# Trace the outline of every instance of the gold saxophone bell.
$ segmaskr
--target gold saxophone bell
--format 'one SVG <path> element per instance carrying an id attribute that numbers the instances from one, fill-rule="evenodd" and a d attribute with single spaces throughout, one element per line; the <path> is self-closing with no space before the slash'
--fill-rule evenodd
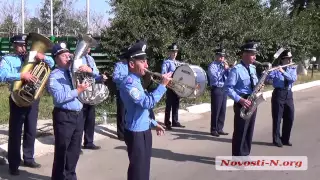
<path id="1" fill-rule="evenodd" d="M 31 70 L 31 74 L 38 79 L 34 82 L 25 82 L 21 80 L 14 82 L 11 97 L 18 107 L 27 107 L 31 105 L 35 100 L 39 99 L 42 94 L 51 71 L 49 66 L 43 62 L 38 63 L 35 59 L 35 55 L 38 53 L 45 53 L 48 49 L 52 48 L 53 44 L 49 39 L 37 33 L 29 33 L 28 40 L 32 41 L 31 48 L 26 59 L 22 68 L 21 69 L 20 73 L 30 72 Z"/>

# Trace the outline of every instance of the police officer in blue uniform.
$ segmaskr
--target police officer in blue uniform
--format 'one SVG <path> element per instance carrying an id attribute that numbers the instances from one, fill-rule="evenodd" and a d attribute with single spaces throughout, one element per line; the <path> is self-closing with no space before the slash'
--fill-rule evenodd
<path id="1" fill-rule="evenodd" d="M 77 98 L 80 93 L 84 91 L 89 85 L 85 83 L 79 84 L 75 90 L 73 87 L 71 77 L 70 66 L 71 64 L 69 51 L 64 43 L 54 45 L 52 49 L 52 56 L 53 56 L 58 67 L 49 75 L 49 81 L 47 85 L 48 91 L 52 96 L 54 105 L 53 114 L 53 126 L 55 139 L 54 160 L 52 170 L 52 180 L 61 180 L 70 179 L 75 180 L 77 179 L 76 172 L 76 166 L 79 158 L 81 147 L 81 142 L 84 126 L 83 110 L 82 112 L 83 105 Z M 88 66 L 81 66 L 81 70 L 84 71 Z"/>
<path id="2" fill-rule="evenodd" d="M 144 69 L 148 67 L 145 50 L 147 44 L 143 41 L 138 41 L 129 48 L 126 54 L 128 61 L 129 74 L 124 79 L 120 86 L 120 93 L 121 99 L 125 102 L 124 105 L 126 111 L 125 118 L 125 131 L 124 136 L 130 163 L 128 168 L 127 179 L 130 180 L 149 180 L 150 172 L 150 167 L 152 144 L 152 133 L 149 126 L 155 126 L 158 135 L 162 135 L 164 132 L 164 128 L 155 121 L 149 118 L 149 109 L 153 108 L 166 91 L 166 86 L 170 80 L 172 74 L 170 73 L 162 75 L 162 83 L 151 93 L 147 93 L 144 89 L 141 83 L 141 76 L 145 75 Z"/>
<path id="3" fill-rule="evenodd" d="M 117 89 L 116 95 L 117 113 L 117 136 L 119 140 L 124 140 L 124 114 L 125 112 L 123 103 L 120 97 L 120 85 L 125 77 L 128 75 L 128 66 L 125 54 L 127 50 L 125 47 L 121 52 L 122 52 L 120 56 L 118 58 L 121 60 L 115 64 L 115 66 L 113 74 L 113 81 L 116 85 Z"/>
<path id="4" fill-rule="evenodd" d="M 254 88 L 258 81 L 256 70 L 255 66 L 251 64 L 253 64 L 256 58 L 257 46 L 254 42 L 250 42 L 245 44 L 241 47 L 242 58 L 240 63 L 230 70 L 229 75 L 225 84 L 225 88 L 227 93 L 230 98 L 234 100 L 234 107 L 233 105 L 234 113 L 234 129 L 232 141 L 232 156 L 248 156 L 250 153 L 253 134 L 257 110 L 255 110 L 250 120 L 245 120 L 240 117 L 240 110 L 243 106 L 247 108 L 250 106 L 251 102 L 247 100 L 248 96 L 252 93 Z"/>
<path id="5" fill-rule="evenodd" d="M 21 147 L 21 139 L 22 127 L 24 123 L 23 146 L 23 164 L 28 167 L 35 168 L 39 168 L 40 164 L 36 163 L 34 160 L 34 146 L 36 135 L 36 131 L 38 114 L 39 102 L 41 100 L 37 100 L 29 107 L 18 107 L 15 103 L 10 96 L 9 99 L 10 108 L 9 127 L 8 153 L 9 171 L 12 175 L 19 175 L 19 168 L 21 161 L 20 149 Z M 30 72 L 20 73 L 22 67 L 26 56 L 26 35 L 16 35 L 11 38 L 11 42 L 14 48 L 14 54 L 8 54 L 2 57 L 0 67 L 0 82 L 8 82 L 12 83 L 9 90 L 12 90 L 12 86 L 14 81 L 24 80 L 25 81 L 36 81 L 36 77 L 30 74 Z M 37 53 L 35 59 L 39 61 L 43 61 L 48 64 L 51 69 L 54 65 L 54 62 L 52 58 L 41 53 Z"/>
<path id="6" fill-rule="evenodd" d="M 95 106 L 93 105 L 87 104 L 83 104 L 83 115 L 85 120 L 84 129 L 84 138 L 83 149 L 87 149 L 96 150 L 101 148 L 100 146 L 96 146 L 93 142 L 94 142 L 94 138 L 95 118 Z M 107 78 L 104 74 L 100 75 L 98 69 L 92 56 L 89 55 L 91 48 L 88 48 L 87 54 L 83 56 L 83 64 L 88 66 L 93 74 L 97 83 L 101 83 L 104 82 Z"/>
<path id="7" fill-rule="evenodd" d="M 273 135 L 272 137 L 274 146 L 282 147 L 283 145 L 292 146 L 290 139 L 291 130 L 293 125 L 294 117 L 294 107 L 293 94 L 291 89 L 294 83 L 297 79 L 297 71 L 295 66 L 286 66 L 288 67 L 281 68 L 281 67 L 277 70 L 270 72 L 267 78 L 267 81 L 273 80 L 272 81 L 274 89 L 273 91 L 271 100 L 272 104 L 271 109 L 272 107 L 273 129 Z M 284 50 L 279 57 L 280 61 L 280 65 L 284 65 L 288 64 L 292 62 L 292 53 L 288 50 Z M 282 136 L 280 136 L 280 129 L 281 119 L 283 119 L 282 132 Z"/>
<path id="8" fill-rule="evenodd" d="M 167 129 L 167 130 L 171 130 L 173 126 L 174 127 L 185 127 L 178 122 L 178 113 L 180 101 L 180 99 L 176 93 L 172 90 L 168 88 L 166 95 L 166 100 L 165 117 L 164 122 Z M 178 47 L 175 43 L 171 43 L 173 44 L 168 47 L 169 54 L 169 58 L 164 61 L 162 65 L 162 69 L 161 73 L 164 74 L 171 72 L 173 73 L 177 67 L 177 63 L 176 58 L 178 51 Z M 172 123 L 171 125 L 170 118 L 170 113 L 172 109 Z"/>
<path id="9" fill-rule="evenodd" d="M 225 51 L 225 49 L 220 48 L 215 50 L 215 60 L 210 64 L 208 68 L 208 72 L 209 80 L 211 88 L 211 125 L 210 132 L 212 136 L 220 137 L 218 136 L 220 135 L 227 135 L 229 134 L 223 131 L 223 130 L 225 119 L 226 112 L 226 108 L 227 94 L 224 89 L 224 83 L 228 76 L 229 68 L 228 64 L 224 61 Z"/>

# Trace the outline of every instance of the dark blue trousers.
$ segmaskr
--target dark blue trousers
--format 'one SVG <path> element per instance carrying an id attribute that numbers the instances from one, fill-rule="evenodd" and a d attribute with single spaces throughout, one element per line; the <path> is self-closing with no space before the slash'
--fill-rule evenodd
<path id="1" fill-rule="evenodd" d="M 273 142 L 277 143 L 281 142 L 284 143 L 288 143 L 290 139 L 291 130 L 293 125 L 294 117 L 294 108 L 293 95 L 291 90 L 279 89 L 274 89 L 271 100 L 272 102 L 272 106 L 273 130 Z M 283 119 L 282 132 L 282 136 L 280 136 L 280 129 L 281 119 Z"/>
<path id="2" fill-rule="evenodd" d="M 165 114 L 165 118 L 164 122 L 166 126 L 170 126 L 171 125 L 170 118 L 170 113 L 172 109 L 172 125 L 178 124 L 178 113 L 180 101 L 180 99 L 174 91 L 170 89 L 167 89 L 166 96 L 166 101 Z"/>
<path id="3" fill-rule="evenodd" d="M 52 171 L 52 180 L 77 180 L 76 171 L 76 167 L 79 157 L 81 149 L 81 143 L 83 132 L 84 124 L 83 113 L 82 111 L 78 112 L 71 111 L 58 108 L 54 108 L 53 113 L 53 124 L 54 134 L 55 138 L 54 159 Z"/>
<path id="4" fill-rule="evenodd" d="M 257 110 L 255 111 L 250 119 L 251 120 L 245 120 L 240 117 L 240 110 L 242 106 L 240 103 L 234 103 L 233 110 L 234 108 L 234 129 L 232 141 L 232 155 L 235 156 L 247 156 L 249 155 L 251 150 L 251 146 L 254 129 L 255 122 Z"/>
<path id="5" fill-rule="evenodd" d="M 84 104 L 83 107 L 84 125 L 84 141 L 83 145 L 86 146 L 93 146 L 94 137 L 95 119 L 96 118 L 95 113 L 95 106 L 93 105 Z"/>
<path id="6" fill-rule="evenodd" d="M 122 99 L 121 99 L 120 95 L 120 91 L 118 89 L 116 95 L 117 111 L 117 134 L 118 138 L 121 138 L 121 140 L 124 136 L 124 126 L 125 120 L 124 122 L 125 114 L 125 110 Z"/>
<path id="7" fill-rule="evenodd" d="M 124 139 L 125 137 L 125 142 L 127 146 L 127 150 L 129 159 L 129 165 L 127 175 L 127 180 L 149 180 L 150 174 L 150 164 L 151 160 L 152 144 L 152 134 L 150 128 L 149 130 L 140 132 L 135 132 L 127 130 L 125 130 Z"/>
<path id="8" fill-rule="evenodd" d="M 216 87 L 212 86 L 211 89 L 211 132 L 215 131 L 220 132 L 224 131 L 223 130 L 225 119 L 226 111 L 226 107 L 227 95 L 223 87 Z"/>
<path id="9" fill-rule="evenodd" d="M 37 126 L 38 112 L 39 104 L 39 100 L 35 101 L 30 107 L 20 107 L 15 104 L 13 100 L 9 97 L 10 114 L 9 121 L 9 129 L 8 152 L 8 158 L 9 166 L 10 170 L 15 170 L 19 168 L 21 160 L 20 147 L 21 149 L 21 141 L 22 127 L 24 123 L 23 146 L 23 158 L 25 162 L 34 162 L 34 146 L 36 135 Z"/>

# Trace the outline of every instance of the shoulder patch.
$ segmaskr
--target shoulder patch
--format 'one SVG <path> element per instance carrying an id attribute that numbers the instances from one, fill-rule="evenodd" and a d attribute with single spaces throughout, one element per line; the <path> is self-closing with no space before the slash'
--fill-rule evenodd
<path id="1" fill-rule="evenodd" d="M 129 93 L 132 98 L 136 100 L 139 100 L 140 96 L 140 92 L 138 88 L 134 87 L 132 89 L 131 88 Z"/>

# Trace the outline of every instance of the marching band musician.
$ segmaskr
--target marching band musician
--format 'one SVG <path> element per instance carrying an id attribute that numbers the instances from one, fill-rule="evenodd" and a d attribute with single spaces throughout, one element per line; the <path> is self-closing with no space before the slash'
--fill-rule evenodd
<path id="1" fill-rule="evenodd" d="M 271 100 L 272 104 L 271 109 L 272 107 L 273 129 L 273 143 L 275 146 L 282 147 L 283 145 L 292 146 L 290 139 L 291 130 L 293 125 L 294 117 L 294 109 L 293 94 L 291 89 L 294 83 L 297 79 L 297 71 L 295 66 L 290 66 L 282 68 L 281 67 L 277 70 L 271 71 L 267 77 L 267 81 L 272 80 L 274 89 L 272 94 L 272 98 Z M 281 62 L 280 61 L 280 65 L 285 65 L 291 63 L 292 59 L 292 53 L 288 50 L 286 50 L 281 53 L 279 58 Z M 280 136 L 280 126 L 282 117 L 283 119 L 282 132 L 282 136 Z"/>
<path id="2" fill-rule="evenodd" d="M 228 76 L 229 68 L 228 64 L 224 61 L 225 55 L 225 49 L 220 48 L 215 50 L 215 60 L 209 65 L 208 72 L 209 77 L 210 81 L 211 91 L 211 125 L 210 132 L 212 136 L 220 137 L 218 136 L 220 135 L 228 135 L 228 133 L 224 132 L 223 129 L 225 120 L 227 95 L 224 89 L 224 83 Z"/>
<path id="3" fill-rule="evenodd" d="M 22 161 L 20 152 L 21 144 L 21 139 L 22 127 L 24 123 L 23 146 L 23 164 L 28 167 L 35 168 L 39 168 L 41 165 L 35 162 L 34 157 L 34 146 L 36 135 L 39 104 L 39 99 L 33 102 L 33 104 L 29 107 L 21 107 L 17 106 L 10 96 L 9 101 L 10 109 L 9 126 L 8 155 L 9 171 L 11 175 L 19 175 L 19 166 Z M 9 54 L 4 56 L 1 61 L 0 68 L 0 82 L 11 82 L 23 80 L 29 82 L 33 81 L 34 82 L 38 79 L 29 72 L 19 73 L 23 65 L 26 53 L 26 35 L 16 35 L 11 38 L 11 42 L 13 45 L 14 50 L 14 54 Z M 54 62 L 52 58 L 41 53 L 37 53 L 35 57 L 36 61 L 44 61 L 52 69 L 54 65 Z M 13 88 L 11 83 L 10 91 Z"/>
<path id="4" fill-rule="evenodd" d="M 178 121 L 178 113 L 180 101 L 180 99 L 176 93 L 172 90 L 168 88 L 166 95 L 166 103 L 165 114 L 165 118 L 164 122 L 167 129 L 167 130 L 171 130 L 173 126 L 174 127 L 180 127 L 184 128 L 186 126 L 181 125 Z M 165 74 L 171 72 L 173 73 L 176 69 L 177 68 L 176 63 L 177 63 L 176 58 L 178 51 L 178 47 L 175 42 L 171 44 L 168 48 L 169 53 L 169 57 L 163 62 L 162 66 L 162 70 L 161 74 Z M 172 123 L 171 125 L 170 118 L 170 113 L 172 109 Z"/>
<path id="5" fill-rule="evenodd" d="M 127 180 L 149 180 L 150 172 L 150 167 L 152 144 L 152 133 L 150 129 L 151 125 L 155 127 L 158 135 L 164 134 L 165 129 L 154 120 L 150 120 L 149 115 L 149 109 L 154 107 L 159 101 L 165 92 L 166 90 L 166 86 L 170 80 L 171 73 L 162 75 L 162 83 L 151 93 L 147 93 L 142 86 L 141 81 L 141 76 L 145 75 L 145 68 L 148 68 L 145 50 L 147 44 L 143 41 L 138 41 L 129 48 L 126 54 L 128 60 L 129 74 L 123 81 L 120 86 L 120 95 L 122 100 L 126 100 L 124 106 L 126 111 L 125 118 L 125 131 L 124 136 L 129 158 L 129 164 L 127 176 Z"/>
<path id="6" fill-rule="evenodd" d="M 115 66 L 113 74 L 113 81 L 116 85 L 117 89 L 116 95 L 117 113 L 117 136 L 119 140 L 123 141 L 124 139 L 124 117 L 125 111 L 123 103 L 120 96 L 120 85 L 125 77 L 128 75 L 128 66 L 127 61 L 125 58 L 125 53 L 127 49 L 125 48 L 121 50 L 121 54 L 118 58 L 121 60 L 115 64 Z"/>
<path id="7" fill-rule="evenodd" d="M 70 68 L 71 63 L 69 50 L 66 47 L 65 43 L 58 44 L 55 44 L 52 50 L 52 55 L 54 58 L 58 68 L 51 72 L 47 86 L 48 92 L 52 95 L 54 107 L 53 112 L 53 126 L 55 139 L 54 160 L 52 170 L 52 180 L 77 179 L 76 174 L 76 167 L 79 157 L 81 149 L 81 142 L 84 126 L 83 110 L 82 112 L 83 105 L 77 98 L 80 93 L 86 90 L 89 85 L 87 83 L 79 84 L 76 89 L 73 89 Z M 81 71 L 88 71 L 91 69 L 87 66 L 83 65 L 78 69 Z"/>
<path id="8" fill-rule="evenodd" d="M 100 146 L 96 146 L 93 142 L 94 142 L 94 138 L 95 120 L 95 105 L 85 104 L 83 104 L 83 108 L 84 124 L 84 136 L 83 149 L 87 149 L 96 150 L 101 148 Z M 101 76 L 94 60 L 92 56 L 89 55 L 91 48 L 88 48 L 87 53 L 82 58 L 83 62 L 81 64 L 86 65 L 90 68 L 88 72 L 94 73 L 93 74 L 95 78 L 96 82 L 104 82 L 107 78 L 103 73 Z"/>
<path id="9" fill-rule="evenodd" d="M 234 129 L 232 141 L 232 156 L 248 156 L 251 150 L 251 146 L 257 110 L 256 109 L 249 121 L 242 119 L 240 115 L 240 111 L 243 106 L 247 108 L 250 106 L 251 102 L 247 99 L 249 95 L 253 92 L 254 88 L 258 81 L 255 66 L 251 64 L 253 64 L 256 58 L 257 44 L 251 42 L 244 44 L 241 48 L 242 56 L 241 63 L 237 64 L 230 70 L 229 75 L 225 84 L 226 91 L 229 97 L 234 100 L 234 107 L 233 105 L 234 113 Z"/>

